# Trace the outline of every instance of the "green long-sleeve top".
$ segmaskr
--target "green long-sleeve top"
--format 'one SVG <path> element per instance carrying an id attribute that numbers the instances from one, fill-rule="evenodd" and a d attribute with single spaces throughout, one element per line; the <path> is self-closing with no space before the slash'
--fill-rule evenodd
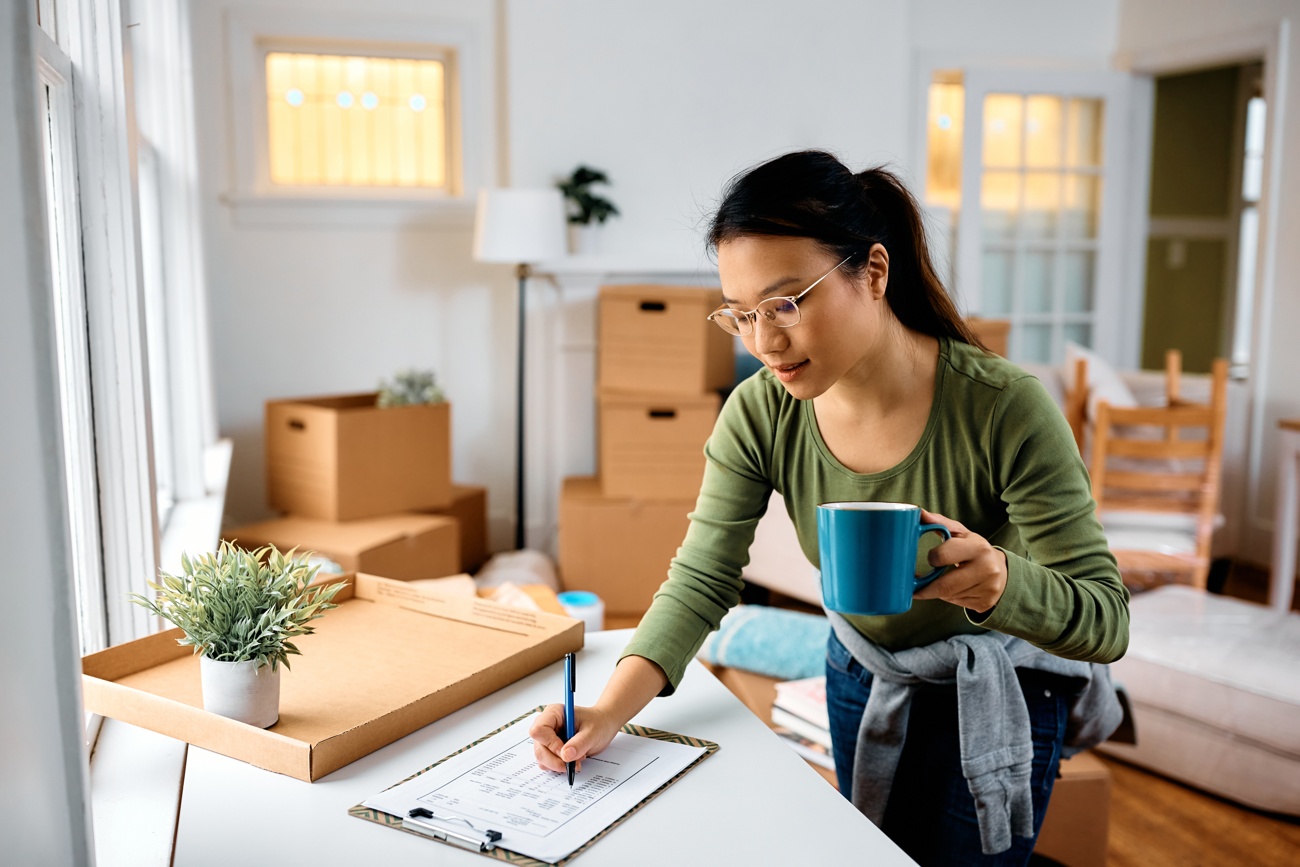
<path id="1" fill-rule="evenodd" d="M 663 694 L 672 693 L 705 638 L 738 601 L 755 527 L 774 489 L 783 495 L 805 556 L 818 566 L 816 505 L 836 501 L 884 501 L 912 503 L 960 522 L 1006 553 L 1007 583 L 998 604 L 983 616 L 940 600 L 917 600 L 905 614 L 848 617 L 866 637 L 892 651 L 927 644 L 959 634 L 995 630 L 1018 637 L 1061 657 L 1106 663 L 1122 657 L 1128 642 L 1128 596 L 1096 515 L 1088 478 L 1067 422 L 1039 382 L 1017 366 L 960 342 L 942 340 L 932 408 L 922 436 L 910 454 L 890 470 L 866 474 L 850 471 L 833 456 L 820 435 L 811 401 L 796 400 L 765 368 L 739 385 L 727 401 L 705 449 L 706 469 L 687 535 L 650 607 L 623 654 L 643 656 L 661 667 L 670 681 Z"/>

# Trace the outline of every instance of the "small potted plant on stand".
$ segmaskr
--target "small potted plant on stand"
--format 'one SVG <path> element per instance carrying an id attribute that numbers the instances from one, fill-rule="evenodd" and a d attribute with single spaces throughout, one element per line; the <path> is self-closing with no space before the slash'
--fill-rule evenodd
<path id="1" fill-rule="evenodd" d="M 609 184 L 608 178 L 603 171 L 580 164 L 570 176 L 557 184 L 569 205 L 570 242 L 572 252 L 576 254 L 591 254 L 598 251 L 597 230 L 611 216 L 616 216 L 620 213 L 611 201 L 592 192 L 590 187 L 595 184 Z"/>
<path id="2" fill-rule="evenodd" d="M 161 572 L 159 582 L 148 582 L 157 595 L 153 600 L 135 593 L 131 600 L 180 628 L 185 634 L 178 642 L 202 654 L 200 665 L 204 709 L 264 729 L 279 719 L 279 666 L 289 667 L 288 655 L 301 653 L 290 639 L 314 632 L 309 622 L 335 606 L 331 601 L 345 583 L 311 585 L 318 567 L 309 565 L 306 556 L 284 555 L 272 546 L 249 552 L 224 541 L 217 552 L 192 559 L 183 555 L 181 576 Z"/>
<path id="3" fill-rule="evenodd" d="M 445 396 L 441 388 L 437 385 L 435 373 L 431 370 L 419 370 L 414 368 L 399 371 L 395 374 L 392 383 L 381 379 L 376 404 L 380 408 L 441 403 L 445 401 Z"/>

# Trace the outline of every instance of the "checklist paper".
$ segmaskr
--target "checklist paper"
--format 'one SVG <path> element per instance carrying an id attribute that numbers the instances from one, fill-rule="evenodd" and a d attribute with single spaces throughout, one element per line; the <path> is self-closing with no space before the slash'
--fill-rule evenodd
<path id="1" fill-rule="evenodd" d="M 519 721 L 426 772 L 364 801 L 364 806 L 402 818 L 418 807 L 433 813 L 434 820 L 449 827 L 499 831 L 503 836 L 496 846 L 553 864 L 574 852 L 703 755 L 705 748 L 646 738 L 620 732 L 601 754 L 584 759 L 570 789 L 566 774 L 539 769 L 528 732 L 532 717 Z"/>

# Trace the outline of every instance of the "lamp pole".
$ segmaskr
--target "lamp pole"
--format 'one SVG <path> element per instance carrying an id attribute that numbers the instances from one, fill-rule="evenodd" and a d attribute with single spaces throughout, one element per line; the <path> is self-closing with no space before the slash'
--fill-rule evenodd
<path id="1" fill-rule="evenodd" d="M 524 438 L 525 418 L 525 360 L 526 338 L 525 303 L 525 289 L 530 270 L 527 264 L 519 263 L 516 270 L 518 282 L 517 390 L 516 445 L 516 505 L 515 548 L 522 551 L 525 547 L 525 442 Z"/>

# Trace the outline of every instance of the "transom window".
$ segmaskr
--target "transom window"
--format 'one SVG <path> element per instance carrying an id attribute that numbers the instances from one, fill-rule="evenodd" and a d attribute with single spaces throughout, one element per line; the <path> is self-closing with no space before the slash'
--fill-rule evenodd
<path id="1" fill-rule="evenodd" d="M 374 186 L 450 190 L 448 60 L 278 52 L 266 54 L 269 175 L 272 184 L 310 186 Z"/>

